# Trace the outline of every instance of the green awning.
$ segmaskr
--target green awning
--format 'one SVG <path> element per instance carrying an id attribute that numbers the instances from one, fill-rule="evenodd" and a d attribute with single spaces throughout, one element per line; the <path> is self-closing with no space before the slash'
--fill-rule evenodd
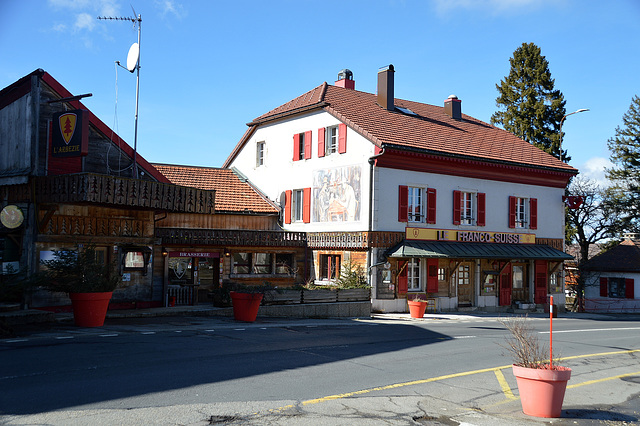
<path id="1" fill-rule="evenodd" d="M 517 244 L 483 243 L 449 242 L 441 241 L 404 240 L 387 251 L 387 257 L 400 258 L 444 258 L 467 259 L 523 259 L 546 260 L 572 260 L 573 257 L 561 251 L 547 245 L 535 244 Z"/>

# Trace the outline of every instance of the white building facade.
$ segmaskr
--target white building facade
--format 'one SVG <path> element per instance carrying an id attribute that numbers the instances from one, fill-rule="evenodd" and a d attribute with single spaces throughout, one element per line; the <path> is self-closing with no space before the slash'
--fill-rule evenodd
<path id="1" fill-rule="evenodd" d="M 545 305 L 548 294 L 558 295 L 556 301 L 563 305 L 562 261 L 571 258 L 562 252 L 564 235 L 564 187 L 576 170 L 505 131 L 461 114 L 461 101 L 451 96 L 441 107 L 396 99 L 393 95 L 394 70 L 392 65 L 378 72 L 378 94 L 356 91 L 350 71 L 344 69 L 334 87 L 325 83 L 254 120 L 224 165 L 236 168 L 282 208 L 282 225 L 286 230 L 307 232 L 311 281 L 325 284 L 337 279 L 344 264 L 360 265 L 371 285 L 373 310 L 388 312 L 406 312 L 408 298 L 427 297 L 438 311 L 451 311 L 463 308 L 497 310 L 518 306 Z"/>

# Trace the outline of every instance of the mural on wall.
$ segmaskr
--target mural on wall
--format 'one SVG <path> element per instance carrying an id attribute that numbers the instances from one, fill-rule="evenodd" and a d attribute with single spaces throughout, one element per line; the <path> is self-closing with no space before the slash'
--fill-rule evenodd
<path id="1" fill-rule="evenodd" d="M 361 194 L 361 166 L 346 166 L 337 168 L 316 170 L 313 178 L 313 197 L 315 201 L 313 213 L 313 222 L 329 222 L 360 221 Z"/>

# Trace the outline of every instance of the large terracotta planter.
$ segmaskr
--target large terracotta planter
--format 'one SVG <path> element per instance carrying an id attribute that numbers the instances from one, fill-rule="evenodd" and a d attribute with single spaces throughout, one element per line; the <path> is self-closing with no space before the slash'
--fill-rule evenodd
<path id="1" fill-rule="evenodd" d="M 513 373 L 516 378 L 521 401 L 522 408 L 524 413 L 531 416 L 549 418 L 560 417 L 562 412 L 562 406 L 567 383 L 571 375 L 571 369 L 566 367 L 557 367 L 553 370 L 545 369 L 537 369 L 521 367 L 513 365 Z"/>
<path id="2" fill-rule="evenodd" d="M 75 325 L 82 327 L 99 327 L 103 326 L 108 306 L 112 296 L 112 292 L 99 292 L 95 293 L 70 293 L 69 296 L 72 302 Z"/>
<path id="3" fill-rule="evenodd" d="M 426 311 L 427 303 L 426 301 L 420 301 L 408 300 L 409 310 L 411 318 L 423 318 L 425 311 Z"/>
<path id="4" fill-rule="evenodd" d="M 242 293 L 231 291 L 230 295 L 232 299 L 234 318 L 239 321 L 254 322 L 256 319 L 260 304 L 264 295 L 260 293 Z"/>

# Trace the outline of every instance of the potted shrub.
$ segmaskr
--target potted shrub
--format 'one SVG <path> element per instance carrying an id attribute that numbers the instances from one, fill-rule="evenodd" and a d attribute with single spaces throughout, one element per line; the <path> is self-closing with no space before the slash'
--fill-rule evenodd
<path id="1" fill-rule="evenodd" d="M 514 361 L 512 367 L 513 373 L 516 379 L 521 401 L 522 408 L 524 413 L 531 416 L 548 418 L 561 416 L 563 401 L 567 383 L 571 375 L 571 368 L 560 366 L 550 358 L 549 351 L 542 345 L 525 317 L 516 317 L 501 322 L 511 333 L 506 340 L 506 349 L 512 354 Z"/>
<path id="2" fill-rule="evenodd" d="M 427 303 L 426 295 L 422 294 L 417 294 L 415 295 L 408 295 L 407 301 L 411 318 L 423 318 L 425 312 L 427 307 L 428 301 Z"/>
<path id="3" fill-rule="evenodd" d="M 103 325 L 112 293 L 120 283 L 121 278 L 116 271 L 115 262 L 105 264 L 97 259 L 95 246 L 91 244 L 84 247 L 77 246 L 73 249 L 63 249 L 53 251 L 53 259 L 41 261 L 47 270 L 36 275 L 35 283 L 39 286 L 50 291 L 67 293 L 72 302 L 75 325 L 86 327 L 98 327 Z"/>

